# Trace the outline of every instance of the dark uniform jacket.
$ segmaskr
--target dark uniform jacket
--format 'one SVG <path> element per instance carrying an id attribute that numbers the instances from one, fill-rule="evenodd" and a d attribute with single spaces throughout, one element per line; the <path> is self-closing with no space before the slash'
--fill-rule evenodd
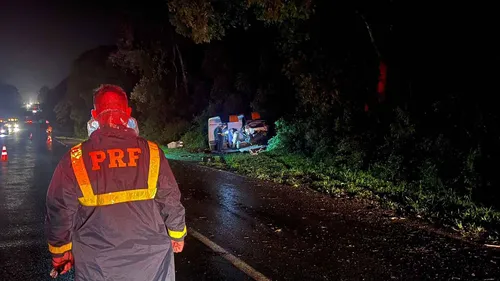
<path id="1" fill-rule="evenodd" d="M 160 148 L 155 144 L 135 135 L 131 129 L 102 128 L 92 133 L 90 139 L 72 148 L 62 159 L 55 170 L 47 195 L 46 231 L 50 252 L 54 255 L 60 255 L 71 249 L 75 259 L 75 281 L 98 281 L 154 281 L 175 280 L 173 253 L 170 240 L 183 240 L 186 234 L 185 217 L 185 210 L 180 201 L 180 192 L 168 162 Z"/>

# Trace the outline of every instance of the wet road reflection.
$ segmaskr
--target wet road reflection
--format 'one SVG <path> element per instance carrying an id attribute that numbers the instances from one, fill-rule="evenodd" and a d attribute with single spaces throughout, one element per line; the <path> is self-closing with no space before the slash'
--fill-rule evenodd
<path id="1" fill-rule="evenodd" d="M 54 154 L 45 147 L 45 143 L 36 138 L 31 142 L 28 137 L 29 133 L 25 131 L 18 134 L 2 137 L 0 141 L 1 146 L 6 145 L 9 157 L 7 162 L 1 162 L 0 185 L 0 232 L 0 258 L 2 262 L 0 266 L 0 280 L 51 280 L 48 274 L 50 267 L 50 257 L 47 251 L 43 228 L 45 196 L 46 190 L 58 159 L 65 149 L 61 148 Z M 32 128 L 35 136 L 39 135 L 37 128 Z M 69 280 L 68 277 L 59 280 Z"/>
<path id="2" fill-rule="evenodd" d="M 436 234 L 425 228 L 420 229 L 404 223 L 393 222 L 386 211 L 349 199 L 333 199 L 306 189 L 294 189 L 289 187 L 263 183 L 252 179 L 180 162 L 171 163 L 183 194 L 189 225 L 239 257 L 259 271 L 274 280 L 498 280 L 499 274 L 500 253 Z"/>

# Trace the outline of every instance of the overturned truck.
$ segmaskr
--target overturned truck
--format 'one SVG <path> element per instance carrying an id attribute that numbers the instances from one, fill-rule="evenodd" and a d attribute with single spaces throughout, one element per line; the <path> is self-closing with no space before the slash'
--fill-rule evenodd
<path id="1" fill-rule="evenodd" d="M 267 146 L 268 136 L 268 126 L 264 120 L 262 120 L 259 113 L 252 112 L 250 118 L 246 118 L 243 114 L 237 115 L 230 115 L 227 120 L 224 120 L 219 116 L 212 117 L 208 119 L 208 137 L 210 150 L 213 151 L 217 150 L 217 134 L 222 141 L 220 149 L 225 152 L 241 152 L 264 148 Z"/>

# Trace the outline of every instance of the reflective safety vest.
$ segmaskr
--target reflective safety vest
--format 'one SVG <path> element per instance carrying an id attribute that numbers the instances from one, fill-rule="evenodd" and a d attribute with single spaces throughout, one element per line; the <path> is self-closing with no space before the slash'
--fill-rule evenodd
<path id="1" fill-rule="evenodd" d="M 94 194 L 82 156 L 82 144 L 78 144 L 71 149 L 71 160 L 73 171 L 83 196 L 78 199 L 81 205 L 86 206 L 103 206 L 127 202 L 154 199 L 157 191 L 157 185 L 159 173 L 160 159 L 159 148 L 155 143 L 148 141 L 150 156 L 148 178 L 148 187 L 146 188 L 113 192 L 102 194 Z"/>

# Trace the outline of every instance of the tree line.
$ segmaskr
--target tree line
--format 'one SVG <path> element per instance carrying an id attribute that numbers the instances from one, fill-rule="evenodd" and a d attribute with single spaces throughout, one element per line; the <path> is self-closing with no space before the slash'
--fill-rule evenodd
<path id="1" fill-rule="evenodd" d="M 0 81 L 0 118 L 19 117 L 22 112 L 22 98 L 17 88 L 14 86 Z"/>
<path id="2" fill-rule="evenodd" d="M 159 1 L 130 1 L 119 8 L 125 19 L 116 46 L 103 46 L 82 54 L 74 63 L 69 77 L 43 97 L 44 107 L 53 109 L 49 118 L 78 135 L 84 135 L 92 104 L 92 90 L 102 83 L 117 83 L 128 92 L 143 135 L 163 143 L 183 138 L 190 147 L 206 147 L 207 117 L 257 111 L 274 126 L 275 137 L 270 141 L 270 149 L 301 154 L 331 165 L 368 171 L 382 179 L 408 183 L 408 187 L 424 194 L 428 190 L 459 193 L 487 206 L 498 206 L 500 195 L 494 162 L 499 156 L 498 110 L 492 92 L 496 89 L 495 80 L 498 76 L 498 43 L 483 34 L 494 34 L 494 25 L 466 22 L 463 16 L 468 10 L 457 5 L 452 14 L 437 7 L 430 8 L 420 3 L 383 0 L 369 1 L 288 0 L 181 0 Z"/>

